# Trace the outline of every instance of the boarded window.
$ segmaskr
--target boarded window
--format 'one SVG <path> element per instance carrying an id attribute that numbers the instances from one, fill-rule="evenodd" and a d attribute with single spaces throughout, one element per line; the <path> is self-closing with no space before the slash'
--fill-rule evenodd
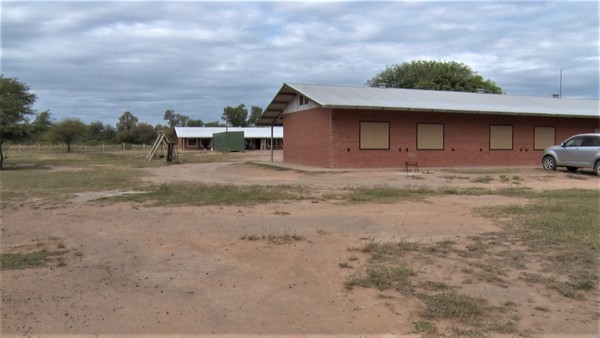
<path id="1" fill-rule="evenodd" d="M 389 122 L 360 122 L 360 149 L 389 149 Z"/>
<path id="2" fill-rule="evenodd" d="M 444 150 L 444 124 L 432 124 L 419 123 L 417 126 L 417 150 Z"/>
<path id="3" fill-rule="evenodd" d="M 543 150 L 548 147 L 555 145 L 555 127 L 534 127 L 534 150 Z"/>
<path id="4" fill-rule="evenodd" d="M 490 125 L 490 150 L 513 150 L 513 127 L 504 125 Z"/>

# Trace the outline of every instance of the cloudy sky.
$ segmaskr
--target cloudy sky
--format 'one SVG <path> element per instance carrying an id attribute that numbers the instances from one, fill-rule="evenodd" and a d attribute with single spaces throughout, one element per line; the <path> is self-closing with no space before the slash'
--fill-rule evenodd
<path id="1" fill-rule="evenodd" d="M 283 83 L 362 85 L 386 66 L 413 60 L 439 60 L 464 62 L 485 78 L 495 81 L 507 94 L 549 97 L 559 91 L 559 68 L 563 70 L 562 97 L 599 99 L 599 5 L 597 1 L 521 1 L 459 2 L 455 1 L 311 2 L 268 1 L 262 2 L 160 1 L 2 1 L 1 5 L 2 25 L 1 73 L 6 77 L 15 77 L 26 84 L 39 96 L 34 108 L 40 111 L 48 109 L 55 120 L 75 116 L 85 122 L 100 121 L 113 125 L 124 111 L 131 111 L 140 121 L 154 124 L 163 123 L 164 110 L 169 109 L 206 122 L 219 120 L 225 106 L 256 105 L 265 108 Z"/>

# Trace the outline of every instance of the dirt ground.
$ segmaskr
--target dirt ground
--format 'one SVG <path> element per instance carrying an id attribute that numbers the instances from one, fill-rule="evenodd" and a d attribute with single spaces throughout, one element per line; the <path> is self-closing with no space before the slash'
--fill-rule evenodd
<path id="1" fill-rule="evenodd" d="M 442 196 L 392 204 L 349 204 L 310 200 L 264 204 L 249 207 L 215 206 L 190 206 L 160 207 L 121 202 L 99 203 L 93 199 L 116 192 L 99 192 L 79 195 L 63 207 L 33 208 L 25 204 L 2 213 L 2 252 L 21 252 L 37 248 L 63 248 L 69 252 L 56 264 L 41 268 L 2 272 L 2 336 L 129 335 L 265 335 L 398 336 L 411 335 L 424 307 L 420 300 L 396 291 L 361 288 L 345 289 L 344 282 L 368 263 L 366 254 L 350 250 L 371 241 L 412 241 L 422 243 L 452 241 L 455 247 L 465 246 L 474 237 L 502 231 L 502 227 L 474 212 L 477 207 L 528 203 L 521 199 L 498 196 Z M 489 183 L 476 183 L 477 171 L 444 171 L 430 168 L 408 173 L 401 170 L 328 170 L 291 166 L 295 170 L 279 171 L 246 163 L 251 160 L 269 163 L 269 152 L 238 154 L 234 162 L 193 163 L 148 168 L 145 179 L 157 183 L 177 181 L 236 184 L 278 184 L 307 186 L 326 190 L 359 185 L 481 187 L 496 189 L 517 186 L 538 190 L 572 188 L 599 189 L 600 180 L 591 173 L 544 172 L 541 168 L 518 168 L 504 175 L 500 170 Z M 429 265 L 416 260 L 413 267 L 421 277 L 445 282 L 465 294 L 486 299 L 493 305 L 515 304 L 510 315 L 518 319 L 518 330 L 532 335 L 581 336 L 598 336 L 600 304 L 596 290 L 585 301 L 570 299 L 536 283 L 527 283 L 515 270 L 502 277 L 507 285 L 468 279 L 461 270 L 460 256 L 429 257 Z M 293 234 L 304 236 L 303 240 L 281 243 L 264 240 L 243 240 L 244 236 L 282 235 Z M 350 262 L 353 268 L 340 268 L 343 262 Z M 281 165 L 281 154 L 276 153 L 275 163 Z"/>

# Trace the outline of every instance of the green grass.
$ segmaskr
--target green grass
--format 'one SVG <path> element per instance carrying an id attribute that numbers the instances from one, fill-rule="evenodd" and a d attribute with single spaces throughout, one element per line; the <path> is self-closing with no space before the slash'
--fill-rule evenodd
<path id="1" fill-rule="evenodd" d="M 465 176 L 449 175 L 441 176 L 441 178 L 452 181 L 453 180 L 467 180 L 470 178 Z"/>
<path id="2" fill-rule="evenodd" d="M 411 186 L 409 187 L 394 187 L 382 185 L 371 187 L 358 187 L 346 188 L 342 193 L 326 195 L 329 199 L 346 201 L 352 203 L 395 203 L 405 201 L 420 201 L 432 196 L 455 195 L 480 196 L 485 195 L 499 195 L 511 197 L 531 197 L 531 190 L 527 188 L 510 188 L 492 189 L 480 187 L 473 187 L 461 188 L 444 186 L 436 188 Z"/>
<path id="3" fill-rule="evenodd" d="M 0 254 L 0 270 L 16 270 L 39 267 L 46 265 L 46 259 L 51 256 L 56 255 L 60 253 L 43 250 L 29 253 L 8 253 Z"/>
<path id="4" fill-rule="evenodd" d="M 320 228 L 317 228 L 316 231 L 317 234 L 321 236 L 331 235 L 331 232 L 325 230 Z"/>
<path id="5" fill-rule="evenodd" d="M 600 190 L 584 190 L 572 189 L 540 192 L 535 194 L 531 193 L 532 203 L 502 207 L 495 207 L 483 209 L 485 215 L 493 217 L 508 217 L 511 224 L 516 224 L 518 232 L 532 244 L 543 248 L 550 246 L 554 247 L 566 244 L 586 247 L 595 251 L 600 250 L 600 216 L 598 212 L 600 205 Z"/>
<path id="6" fill-rule="evenodd" d="M 305 198 L 306 189 L 295 186 L 273 186 L 253 185 L 245 186 L 214 184 L 209 184 L 185 182 L 185 183 L 162 184 L 155 189 L 145 193 L 125 195 L 106 198 L 103 200 L 114 201 L 128 201 L 142 203 L 148 202 L 154 205 L 229 205 L 248 206 L 265 203 L 270 203 L 288 200 L 299 200 Z"/>
<path id="7" fill-rule="evenodd" d="M 144 186 L 142 181 L 139 178 L 140 172 L 130 169 L 131 170 L 117 169 L 91 169 L 58 171 L 40 170 L 8 170 L 0 171 L 1 191 L 3 201 L 18 200 L 26 198 L 45 198 L 55 200 L 63 200 L 68 198 L 72 194 L 81 192 L 110 190 L 127 188 L 128 189 L 140 189 Z"/>
<path id="8" fill-rule="evenodd" d="M 383 262 L 396 259 L 403 256 L 410 251 L 417 251 L 421 250 L 421 245 L 417 243 L 405 241 L 393 242 L 379 242 L 371 240 L 362 247 L 357 249 L 358 251 L 372 255 L 370 259 L 373 262 Z"/>
<path id="9" fill-rule="evenodd" d="M 432 291 L 447 290 L 451 288 L 444 282 L 431 281 L 426 281 L 421 285 L 424 289 Z"/>
<path id="10" fill-rule="evenodd" d="M 523 188 L 485 189 L 472 190 L 443 187 L 425 190 L 425 196 L 444 194 L 468 195 L 493 194 L 520 198 L 520 204 L 479 208 L 479 213 L 504 225 L 504 230 L 470 237 L 470 242 L 461 249 L 451 240 L 428 244 L 415 243 L 406 241 L 386 243 L 372 240 L 360 247 L 349 249 L 369 254 L 367 271 L 351 277 L 344 282 L 347 290 L 359 286 L 382 290 L 395 289 L 408 294 L 416 295 L 425 305 L 425 310 L 421 313 L 422 321 L 415 322 L 414 333 L 433 334 L 427 328 L 429 323 L 434 326 L 441 322 L 450 323 L 444 330 L 460 336 L 484 337 L 494 333 L 516 335 L 528 334 L 518 330 L 519 319 L 508 306 L 500 307 L 489 306 L 485 299 L 474 298 L 457 292 L 457 286 L 420 276 L 413 269 L 403 275 L 400 271 L 408 265 L 419 267 L 435 262 L 432 256 L 458 257 L 461 263 L 457 271 L 466 275 L 462 287 L 477 283 L 487 283 L 510 289 L 512 282 L 508 277 L 510 272 L 521 270 L 521 279 L 530 284 L 540 284 L 564 297 L 583 302 L 597 287 L 600 274 L 598 260 L 600 252 L 600 191 L 588 190 L 535 191 Z M 520 178 L 507 176 L 499 179 L 505 182 L 519 182 Z M 542 263 L 540 270 L 530 270 L 532 261 Z M 514 245 L 526 247 L 515 250 Z"/>
<path id="11" fill-rule="evenodd" d="M 483 316 L 486 310 L 487 301 L 483 299 L 471 297 L 451 291 L 430 296 L 428 295 L 422 295 L 421 297 L 425 304 L 426 308 L 422 315 L 425 318 L 430 320 L 453 319 L 467 323 L 473 323 Z"/>
<path id="12" fill-rule="evenodd" d="M 480 176 L 473 179 L 469 182 L 476 183 L 489 183 L 495 179 L 491 176 L 487 175 L 483 176 Z"/>
<path id="13" fill-rule="evenodd" d="M 360 203 L 368 202 L 371 203 L 393 203 L 406 200 L 421 200 L 427 195 L 433 194 L 434 190 L 426 188 L 399 188 L 382 185 L 378 186 L 372 187 L 356 187 L 347 189 L 347 194 L 342 197 L 349 202 Z"/>
<path id="14" fill-rule="evenodd" d="M 600 276 L 598 257 L 600 253 L 600 217 L 599 211 L 600 191 L 571 189 L 531 193 L 530 202 L 525 204 L 481 209 L 483 215 L 501 220 L 505 223 L 509 230 L 515 233 L 530 249 L 543 259 L 546 270 L 568 279 L 563 282 L 550 281 L 545 278 L 540 278 L 534 282 L 543 283 L 568 298 L 583 299 L 581 292 L 594 289 Z"/>
<path id="15" fill-rule="evenodd" d="M 419 320 L 421 321 L 413 322 L 413 332 L 416 333 L 420 333 L 425 332 L 432 331 L 435 329 L 435 325 L 431 321 L 425 320 Z"/>
<path id="16" fill-rule="evenodd" d="M 478 174 L 482 175 L 505 174 L 512 174 L 517 173 L 521 170 L 513 168 L 457 168 L 453 169 L 443 169 L 442 171 L 450 173 L 459 174 Z"/>
<path id="17" fill-rule="evenodd" d="M 400 291 L 412 291 L 411 278 L 415 273 L 411 268 L 405 267 L 396 267 L 372 266 L 374 267 L 367 268 L 366 275 L 361 277 L 359 276 L 355 276 L 347 280 L 345 284 L 346 289 L 351 290 L 356 286 L 371 288 L 376 288 L 381 291 L 386 290 L 391 288 Z"/>
<path id="18" fill-rule="evenodd" d="M 63 151 L 25 151 L 21 152 L 15 151 L 9 151 L 8 156 L 4 163 L 7 170 L 19 170 L 31 168 L 44 168 L 51 166 L 80 167 L 87 165 L 107 165 L 132 168 L 137 167 L 150 167 L 155 166 L 159 162 L 164 164 L 164 161 L 158 161 L 146 162 L 145 158 L 149 150 L 149 146 L 147 151 L 122 151 L 100 152 L 92 152 L 74 151 L 70 153 Z"/>
<path id="19" fill-rule="evenodd" d="M 353 266 L 346 262 L 342 262 L 337 265 L 341 268 L 352 269 L 353 267 Z"/>

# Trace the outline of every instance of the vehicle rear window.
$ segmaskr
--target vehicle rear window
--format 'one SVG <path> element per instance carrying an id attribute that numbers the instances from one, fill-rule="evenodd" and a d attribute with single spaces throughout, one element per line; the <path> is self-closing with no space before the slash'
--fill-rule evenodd
<path id="1" fill-rule="evenodd" d="M 582 143 L 582 146 L 595 147 L 600 146 L 600 137 L 588 136 L 590 137 L 585 137 Z"/>

